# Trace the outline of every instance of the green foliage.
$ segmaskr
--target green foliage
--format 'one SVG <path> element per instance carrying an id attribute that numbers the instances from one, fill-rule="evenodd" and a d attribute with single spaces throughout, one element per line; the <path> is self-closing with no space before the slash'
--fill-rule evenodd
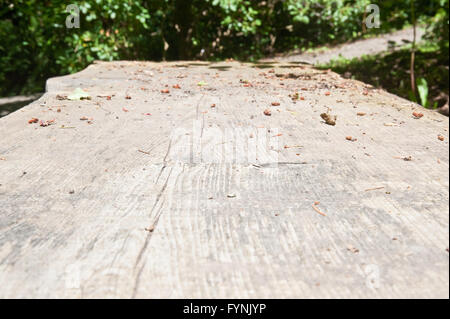
<path id="1" fill-rule="evenodd" d="M 66 10 L 67 2 L 59 0 L 46 1 L 38 0 L 14 0 L 1 5 L 0 14 L 0 82 L 1 86 L 0 95 L 11 93 L 27 93 L 35 91 L 42 91 L 42 86 L 36 88 L 36 83 L 42 83 L 47 78 L 52 75 L 76 72 L 95 60 L 112 60 L 122 58 L 138 58 L 133 50 L 135 45 L 141 43 L 146 38 L 145 34 L 149 28 L 147 22 L 150 18 L 148 12 L 139 2 L 133 1 L 106 0 L 84 1 L 73 1 L 80 7 L 81 25 L 80 29 L 67 29 L 65 23 L 69 14 Z"/>
<path id="2" fill-rule="evenodd" d="M 446 55 L 448 60 L 449 44 L 449 0 L 437 0 L 439 1 L 434 1 L 435 3 L 436 12 L 429 18 L 426 21 L 428 28 L 426 36 L 427 39 L 434 42 L 439 46 L 441 55 Z"/>
<path id="3" fill-rule="evenodd" d="M 420 21 L 430 24 L 429 38 L 448 50 L 448 0 L 377 0 L 267 0 L 263 1 L 251 0 L 101 0 L 79 1 L 45 0 L 0 0 L 0 96 L 42 91 L 45 79 L 51 76 L 76 72 L 95 60 L 115 60 L 122 59 L 145 60 L 161 60 L 194 59 L 217 60 L 228 58 L 243 60 L 255 60 L 263 56 L 298 48 L 305 49 L 348 41 L 363 36 L 400 28 L 410 21 L 410 1 L 414 1 L 420 16 Z M 364 30 L 362 22 L 365 16 L 365 9 L 368 3 L 379 4 L 381 14 L 381 28 Z M 66 29 L 65 22 L 67 17 L 66 6 L 72 2 L 80 7 L 80 29 Z"/>
<path id="4" fill-rule="evenodd" d="M 392 93 L 410 100 L 415 101 L 415 97 L 411 90 L 410 83 L 410 48 L 406 45 L 405 48 L 389 53 L 378 54 L 373 56 L 365 56 L 361 58 L 349 59 L 342 58 L 320 66 L 320 68 L 327 69 L 331 69 L 336 72 L 364 82 L 386 90 Z M 416 75 L 418 79 L 417 84 L 421 104 L 426 107 L 433 108 L 444 105 L 447 101 L 446 97 L 449 95 L 449 61 L 447 56 L 440 54 L 440 47 L 435 43 L 422 43 L 417 47 L 416 58 Z"/>
<path id="5" fill-rule="evenodd" d="M 420 78 L 418 81 L 417 86 L 419 94 L 421 106 L 428 107 L 428 98 L 429 90 L 427 81 L 423 78 Z"/>

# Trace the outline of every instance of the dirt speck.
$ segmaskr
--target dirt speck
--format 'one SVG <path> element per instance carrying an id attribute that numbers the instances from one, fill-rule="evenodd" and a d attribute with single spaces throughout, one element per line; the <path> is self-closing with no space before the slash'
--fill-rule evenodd
<path id="1" fill-rule="evenodd" d="M 326 124 L 333 126 L 337 125 L 336 124 L 337 117 L 329 114 L 327 113 L 323 113 L 320 115 L 323 120 L 324 120 Z"/>

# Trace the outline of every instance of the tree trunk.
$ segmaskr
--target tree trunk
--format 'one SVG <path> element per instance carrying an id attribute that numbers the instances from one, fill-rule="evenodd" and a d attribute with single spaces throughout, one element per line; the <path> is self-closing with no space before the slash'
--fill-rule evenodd
<path id="1" fill-rule="evenodd" d="M 413 28 L 413 39 L 411 53 L 410 73 L 411 87 L 412 92 L 418 103 L 420 103 L 421 102 L 416 89 L 415 68 L 415 61 L 416 39 L 416 24 L 415 9 L 415 5 L 414 1 L 411 1 L 411 9 Z"/>
<path id="2" fill-rule="evenodd" d="M 192 34 L 192 4 L 193 0 L 175 0 L 175 10 L 174 14 L 175 22 L 175 27 L 177 30 L 176 44 L 176 48 L 178 59 L 187 60 L 192 58 L 192 44 L 191 40 Z"/>

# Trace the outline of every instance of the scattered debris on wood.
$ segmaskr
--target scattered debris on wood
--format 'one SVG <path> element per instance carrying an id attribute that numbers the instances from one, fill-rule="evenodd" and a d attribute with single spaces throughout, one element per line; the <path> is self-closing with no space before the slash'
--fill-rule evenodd
<path id="1" fill-rule="evenodd" d="M 355 254 L 359 253 L 359 249 L 356 248 L 351 245 L 348 245 L 347 248 L 347 250 Z"/>
<path id="2" fill-rule="evenodd" d="M 106 98 L 107 100 L 111 100 L 111 97 L 116 95 L 113 95 L 115 94 L 111 95 L 97 95 L 97 97 L 102 98 Z"/>
<path id="3" fill-rule="evenodd" d="M 417 112 L 413 112 L 412 114 L 415 119 L 419 119 L 423 117 L 424 115 L 423 113 Z"/>
<path id="4" fill-rule="evenodd" d="M 254 86 L 247 80 L 244 80 L 242 79 L 241 78 L 240 83 L 243 84 L 243 87 L 250 87 Z"/>
<path id="5" fill-rule="evenodd" d="M 333 126 L 337 125 L 336 124 L 337 116 L 334 116 L 327 113 L 323 113 L 320 115 L 323 120 L 324 120 L 326 124 Z"/>
<path id="6" fill-rule="evenodd" d="M 294 93 L 293 95 L 289 95 L 293 101 L 298 100 L 299 100 L 300 96 L 298 92 Z"/>
<path id="7" fill-rule="evenodd" d="M 401 159 L 405 161 L 410 161 L 414 160 L 412 158 L 412 156 L 400 157 L 397 156 L 393 158 L 397 159 Z"/>
<path id="8" fill-rule="evenodd" d="M 40 123 L 41 128 L 42 127 L 46 127 L 54 124 L 55 122 L 54 118 L 53 120 L 42 121 L 41 119 Z"/>
<path id="9" fill-rule="evenodd" d="M 323 216 L 328 216 L 320 210 L 317 206 L 318 205 L 321 203 L 317 201 L 313 203 L 312 206 L 315 211 L 319 214 Z"/>
<path id="10" fill-rule="evenodd" d="M 145 228 L 145 231 L 150 232 L 150 233 L 154 231 L 155 227 L 152 225 L 152 226 L 147 227 L 149 228 Z"/>

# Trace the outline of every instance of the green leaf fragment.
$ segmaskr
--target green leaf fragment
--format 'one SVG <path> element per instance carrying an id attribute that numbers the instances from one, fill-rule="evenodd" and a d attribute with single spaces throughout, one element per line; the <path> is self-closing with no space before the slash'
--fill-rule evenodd
<path id="1" fill-rule="evenodd" d="M 91 96 L 86 92 L 82 89 L 81 88 L 77 88 L 69 95 L 67 96 L 68 100 L 81 100 L 86 99 L 90 100 L 91 98 Z"/>

